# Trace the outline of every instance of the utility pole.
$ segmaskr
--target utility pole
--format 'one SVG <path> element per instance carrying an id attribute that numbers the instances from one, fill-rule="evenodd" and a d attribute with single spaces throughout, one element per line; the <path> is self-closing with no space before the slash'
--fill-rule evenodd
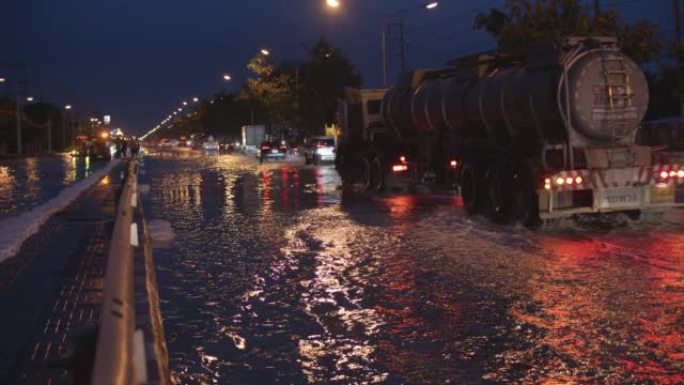
<path id="1" fill-rule="evenodd" d="M 47 151 L 48 153 L 52 153 L 52 119 L 49 119 L 47 125 Z"/>
<path id="2" fill-rule="evenodd" d="M 66 149 L 66 133 L 67 127 L 66 127 L 68 119 L 67 114 L 70 112 L 67 110 L 62 117 L 62 134 L 61 143 L 62 151 Z"/>
<path id="3" fill-rule="evenodd" d="M 406 69 L 407 65 L 406 60 L 406 48 L 405 29 L 404 16 L 402 15 L 401 14 L 399 23 L 400 33 L 400 55 L 402 67 L 402 74 Z"/>
<path id="4" fill-rule="evenodd" d="M 0 67 L 4 67 L 9 68 L 14 70 L 15 79 L 15 116 L 16 120 L 17 142 L 17 154 L 22 155 L 22 123 L 21 100 L 23 95 L 20 90 L 20 86 L 25 84 L 25 80 L 20 80 L 20 76 L 19 71 L 25 68 L 25 63 L 21 62 L 0 62 Z"/>
<path id="5" fill-rule="evenodd" d="M 382 56 L 382 69 L 383 87 L 387 86 L 388 67 L 387 58 L 387 20 L 388 19 L 384 18 L 382 24 L 381 42 Z"/>
<path id="6" fill-rule="evenodd" d="M 678 90 L 680 109 L 680 115 L 684 117 L 684 47 L 682 44 L 682 36 L 681 25 L 682 21 L 680 13 L 680 0 L 673 0 L 675 22 L 676 44 L 676 53 L 679 66 L 678 73 Z"/>
<path id="7" fill-rule="evenodd" d="M 15 81 L 16 88 L 15 91 L 15 111 L 16 121 L 17 143 L 17 154 L 20 155 L 22 154 L 22 131 L 21 122 L 22 118 L 21 113 L 21 98 L 19 90 L 19 83 L 18 78 Z"/>

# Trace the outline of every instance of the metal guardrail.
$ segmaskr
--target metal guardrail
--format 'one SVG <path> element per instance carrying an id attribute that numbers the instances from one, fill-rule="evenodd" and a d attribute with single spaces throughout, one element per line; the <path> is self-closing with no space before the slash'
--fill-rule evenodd
<path id="1" fill-rule="evenodd" d="M 114 227 L 111 238 L 104 287 L 104 295 L 91 383 L 101 385 L 121 385 L 138 384 L 146 380 L 139 378 L 140 368 L 136 368 L 140 352 L 136 352 L 135 341 L 134 267 L 133 254 L 133 245 L 137 243 L 137 228 L 133 220 L 135 209 L 137 182 L 137 160 L 132 158 L 128 165 L 128 171 L 119 200 Z"/>

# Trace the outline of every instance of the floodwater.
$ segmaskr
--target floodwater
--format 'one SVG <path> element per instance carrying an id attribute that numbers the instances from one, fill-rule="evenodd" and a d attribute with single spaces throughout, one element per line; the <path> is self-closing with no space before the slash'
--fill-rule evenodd
<path id="1" fill-rule="evenodd" d="M 339 180 L 332 167 L 306 167 L 300 162 L 259 164 L 252 159 L 233 155 L 205 158 L 146 158 L 146 181 L 152 187 L 144 202 L 147 218 L 170 221 L 177 238 L 154 248 L 166 335 L 174 380 L 180 384 L 680 384 L 684 382 L 684 227 L 682 211 L 660 224 L 638 224 L 624 220 L 558 223 L 547 229 L 529 230 L 519 226 L 496 226 L 483 219 L 466 217 L 459 200 L 451 196 L 388 195 L 380 198 L 338 188 Z"/>
<path id="2" fill-rule="evenodd" d="M 73 157 L 69 155 L 58 155 L 56 156 L 34 157 L 25 157 L 0 160 L 0 219 L 14 215 L 39 205 L 58 195 L 61 190 L 75 182 L 84 178 L 104 165 L 101 161 L 91 162 L 88 157 Z"/>

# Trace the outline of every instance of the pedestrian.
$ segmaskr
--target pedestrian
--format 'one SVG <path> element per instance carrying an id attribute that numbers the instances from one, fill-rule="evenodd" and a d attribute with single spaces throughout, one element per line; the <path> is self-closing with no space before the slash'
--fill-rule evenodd
<path id="1" fill-rule="evenodd" d="M 120 139 L 117 138 L 115 141 L 115 157 L 116 159 L 120 159 L 121 157 L 121 143 Z"/>
<path id="2" fill-rule="evenodd" d="M 128 145 L 126 139 L 122 140 L 121 149 L 122 158 L 124 158 L 124 160 L 127 156 L 127 149 Z"/>

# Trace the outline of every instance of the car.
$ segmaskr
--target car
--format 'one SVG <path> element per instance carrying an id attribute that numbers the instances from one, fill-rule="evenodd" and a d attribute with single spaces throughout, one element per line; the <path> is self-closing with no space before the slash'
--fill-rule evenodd
<path id="1" fill-rule="evenodd" d="M 260 162 L 270 159 L 285 160 L 287 152 L 287 147 L 284 143 L 280 143 L 276 141 L 265 141 L 260 144 L 259 151 L 259 158 Z"/>
<path id="2" fill-rule="evenodd" d="M 318 164 L 324 162 L 335 162 L 335 138 L 331 136 L 315 136 L 310 138 L 304 150 L 305 164 Z"/>
<path id="3" fill-rule="evenodd" d="M 206 141 L 204 141 L 202 145 L 202 149 L 204 153 L 213 153 L 218 154 L 220 149 L 220 146 L 218 141 L 213 138 L 213 136 L 209 136 Z"/>

